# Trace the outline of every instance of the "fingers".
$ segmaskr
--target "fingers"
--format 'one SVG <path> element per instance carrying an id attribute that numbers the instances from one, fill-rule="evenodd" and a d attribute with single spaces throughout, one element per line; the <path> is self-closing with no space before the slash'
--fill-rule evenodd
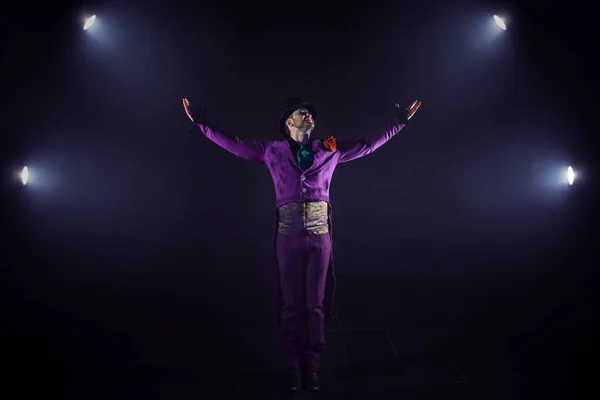
<path id="1" fill-rule="evenodd" d="M 412 112 L 414 110 L 418 109 L 419 106 L 420 108 L 421 103 L 419 100 L 415 100 L 406 108 L 405 109 Z M 397 102 L 396 101 L 395 106 L 396 108 L 400 108 L 400 104 Z"/>
<path id="2" fill-rule="evenodd" d="M 408 110 L 411 114 L 411 115 L 415 113 L 419 108 L 421 106 L 421 102 L 416 100 L 416 101 L 412 103 Z"/>
<path id="3" fill-rule="evenodd" d="M 183 98 L 182 101 L 184 108 L 184 110 L 186 114 L 190 120 L 194 121 L 190 111 L 190 104 L 188 99 L 187 98 Z"/>
<path id="4" fill-rule="evenodd" d="M 417 100 L 415 100 L 409 107 L 407 110 L 408 112 L 408 119 L 410 120 L 412 117 L 416 112 L 421 105 L 421 102 Z"/>
<path id="5" fill-rule="evenodd" d="M 421 104 L 421 101 L 417 100 L 415 100 L 409 107 L 410 110 L 415 109 L 415 110 L 419 108 Z"/>

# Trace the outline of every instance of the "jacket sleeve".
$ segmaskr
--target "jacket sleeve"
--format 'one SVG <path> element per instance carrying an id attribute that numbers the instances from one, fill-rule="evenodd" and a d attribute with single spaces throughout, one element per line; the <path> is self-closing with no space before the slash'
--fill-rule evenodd
<path id="1" fill-rule="evenodd" d="M 231 153 L 243 159 L 253 162 L 260 163 L 264 163 L 264 158 L 265 152 L 270 142 L 243 139 L 236 136 L 232 136 L 204 123 L 197 123 L 198 127 L 205 136 L 219 146 Z"/>
<path id="2" fill-rule="evenodd" d="M 338 146 L 338 150 L 341 154 L 340 158 L 338 162 L 343 163 L 361 158 L 373 152 L 391 139 L 401 130 L 407 125 L 407 121 L 394 120 L 385 130 L 372 133 L 364 136 L 358 139 L 340 142 Z"/>

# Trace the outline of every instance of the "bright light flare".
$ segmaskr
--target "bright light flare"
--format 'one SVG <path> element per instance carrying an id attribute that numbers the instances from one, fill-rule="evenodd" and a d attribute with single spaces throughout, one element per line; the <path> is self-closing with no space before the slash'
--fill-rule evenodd
<path id="1" fill-rule="evenodd" d="M 84 30 L 88 30 L 94 23 L 96 19 L 96 15 L 92 15 L 91 17 L 87 18 L 84 24 L 83 29 Z"/>
<path id="2" fill-rule="evenodd" d="M 25 165 L 20 173 L 20 177 L 23 185 L 26 185 L 28 181 L 29 176 L 28 167 L 26 166 Z"/>
<path id="3" fill-rule="evenodd" d="M 495 22 L 502 30 L 506 30 L 507 29 L 506 26 L 505 21 L 500 17 L 496 15 L 493 16 Z"/>
<path id="4" fill-rule="evenodd" d="M 575 174 L 573 169 L 570 165 L 567 170 L 567 177 L 569 185 L 572 185 L 574 181 L 575 177 Z"/>

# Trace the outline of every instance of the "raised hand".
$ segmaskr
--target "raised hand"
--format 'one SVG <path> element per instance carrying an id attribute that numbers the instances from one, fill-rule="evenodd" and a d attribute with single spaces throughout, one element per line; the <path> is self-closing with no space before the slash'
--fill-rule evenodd
<path id="1" fill-rule="evenodd" d="M 407 108 L 408 112 L 407 119 L 411 120 L 410 119 L 416 112 L 421 105 L 421 101 L 416 100 Z"/>
<path id="2" fill-rule="evenodd" d="M 421 101 L 417 100 L 415 100 L 405 109 L 401 111 L 397 110 L 398 113 L 405 114 L 406 119 L 409 120 L 411 119 L 421 105 Z M 396 108 L 400 109 L 401 107 L 399 103 L 396 103 L 395 106 Z"/>
<path id="3" fill-rule="evenodd" d="M 183 98 L 182 101 L 184 108 L 185 112 L 189 119 L 195 123 L 206 123 L 207 117 L 206 109 L 204 105 L 201 105 L 197 110 L 194 106 L 193 108 L 187 98 Z"/>
<path id="4" fill-rule="evenodd" d="M 186 114 L 191 121 L 194 122 L 195 122 L 192 114 L 192 108 L 190 103 L 188 99 L 187 98 L 183 98 L 182 101 Z"/>

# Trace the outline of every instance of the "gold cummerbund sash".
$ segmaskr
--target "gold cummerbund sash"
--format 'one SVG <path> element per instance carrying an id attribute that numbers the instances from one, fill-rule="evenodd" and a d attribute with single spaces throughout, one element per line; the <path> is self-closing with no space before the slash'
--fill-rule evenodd
<path id="1" fill-rule="evenodd" d="M 278 228 L 278 232 L 286 234 L 306 234 L 315 235 L 324 234 L 329 232 L 328 219 L 328 203 L 324 201 L 316 201 L 312 202 L 295 202 L 286 204 L 278 208 L 278 217 L 279 221 Z"/>

